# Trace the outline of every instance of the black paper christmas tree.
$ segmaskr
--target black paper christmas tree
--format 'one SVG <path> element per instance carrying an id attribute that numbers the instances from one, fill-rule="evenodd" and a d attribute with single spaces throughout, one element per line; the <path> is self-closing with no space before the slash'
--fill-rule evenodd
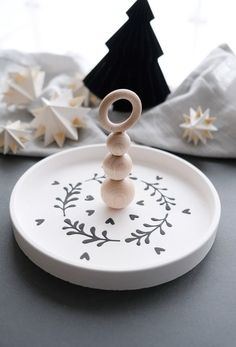
<path id="1" fill-rule="evenodd" d="M 153 14 L 147 0 L 137 0 L 127 12 L 129 20 L 106 42 L 109 52 L 85 78 L 84 82 L 91 92 L 101 99 L 113 90 L 121 88 L 131 89 L 138 94 L 142 102 L 143 108 L 150 108 L 164 101 L 170 92 L 157 60 L 163 53 L 159 43 L 150 25 L 150 21 L 154 18 Z M 114 104 L 115 109 L 121 111 L 129 111 L 131 107 L 127 101 L 119 101 Z"/>

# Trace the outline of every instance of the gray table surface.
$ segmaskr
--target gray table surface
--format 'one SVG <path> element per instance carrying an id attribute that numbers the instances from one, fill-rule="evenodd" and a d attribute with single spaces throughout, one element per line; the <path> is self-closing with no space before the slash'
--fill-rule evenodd
<path id="1" fill-rule="evenodd" d="M 230 160 L 202 159 L 190 157 L 185 158 L 202 170 L 212 181 L 219 193 L 222 205 L 222 216 L 215 244 L 209 254 L 195 269 L 178 279 L 160 286 L 139 291 L 121 292 L 110 292 L 88 289 L 66 283 L 44 272 L 28 260 L 14 241 L 9 216 L 9 200 L 11 191 L 18 178 L 39 159 L 8 156 L 0 156 L 0 306 L 0 347 L 71 347 L 75 346 L 150 347 L 164 346 L 169 347 L 200 347 L 232 347 L 236 345 L 236 198 L 236 161 Z"/>

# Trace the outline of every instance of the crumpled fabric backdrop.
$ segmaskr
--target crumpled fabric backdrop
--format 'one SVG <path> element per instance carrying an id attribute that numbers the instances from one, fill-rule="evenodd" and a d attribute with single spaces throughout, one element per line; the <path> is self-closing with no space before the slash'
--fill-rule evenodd
<path id="1" fill-rule="evenodd" d="M 21 66 L 40 66 L 42 70 L 46 73 L 45 85 L 55 77 L 62 74 L 73 76 L 76 72 L 81 72 L 79 63 L 75 57 L 63 56 L 45 53 L 35 54 L 25 54 L 12 50 L 10 51 L 0 51 L 0 69 L 1 83 L 0 88 L 3 88 L 4 83 L 4 79 L 8 71 Z M 24 149 L 17 151 L 16 155 L 31 156 L 36 156 L 43 157 L 57 152 L 66 149 L 83 145 L 101 143 L 105 141 L 106 136 L 94 121 L 90 116 L 86 117 L 87 127 L 79 131 L 79 142 L 73 141 L 67 139 L 63 148 L 59 148 L 55 142 L 48 147 L 44 147 L 43 141 L 38 139 L 33 141 L 27 142 Z M 8 111 L 4 104 L 0 104 L 0 125 L 10 120 L 14 121 L 19 119 L 23 122 L 29 122 L 34 119 L 32 115 L 31 115 L 25 110 Z"/>
<path id="2" fill-rule="evenodd" d="M 140 121 L 130 132 L 133 140 L 143 144 L 175 152 L 206 157 L 236 157 L 236 57 L 227 45 L 222 45 L 211 52 L 204 60 L 182 83 L 169 97 L 164 103 L 144 113 Z M 210 108 L 210 114 L 218 119 L 214 124 L 219 130 L 214 134 L 214 139 L 208 141 L 206 145 L 200 144 L 196 146 L 182 139 L 182 130 L 178 125 L 183 122 L 183 113 L 189 114 L 189 107 L 196 109 L 200 105 L 203 110 Z"/>
<path id="3" fill-rule="evenodd" d="M 133 141 L 137 143 L 179 153 L 208 157 L 236 158 L 236 57 L 227 45 L 221 45 L 211 52 L 204 60 L 181 84 L 176 90 L 172 92 L 164 103 L 142 113 L 141 119 L 133 128 L 128 131 Z M 46 73 L 46 82 L 60 74 L 66 74 L 71 75 L 80 70 L 79 63 L 71 57 L 48 54 L 23 54 L 13 51 L 1 51 L 0 56 L 0 70 L 2 77 L 16 63 L 30 65 L 39 65 Z M 179 126 L 183 121 L 183 113 L 189 113 L 190 106 L 197 110 L 198 105 L 204 110 L 210 107 L 210 114 L 217 118 L 215 124 L 218 130 L 214 135 L 214 139 L 208 141 L 206 145 L 200 144 L 196 146 L 182 139 L 182 130 Z M 76 142 L 67 140 L 63 149 L 84 145 L 105 142 L 106 136 L 97 123 L 98 109 L 92 109 L 88 115 L 88 126 L 80 132 L 80 141 Z M 26 144 L 25 149 L 17 152 L 18 155 L 39 156 L 46 156 L 61 150 L 54 144 L 44 148 L 43 142 L 38 140 Z M 10 113 L 2 104 L 0 110 L 0 124 L 8 119 L 15 120 L 20 118 L 23 122 L 33 119 L 26 111 L 21 110 Z M 112 119 L 123 120 L 127 115 L 113 112 Z"/>

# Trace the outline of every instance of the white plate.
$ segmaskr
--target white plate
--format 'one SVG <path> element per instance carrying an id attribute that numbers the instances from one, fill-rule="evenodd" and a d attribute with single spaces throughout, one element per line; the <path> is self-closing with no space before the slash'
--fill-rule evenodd
<path id="1" fill-rule="evenodd" d="M 190 270 L 204 258 L 213 244 L 220 216 L 220 202 L 217 192 L 207 177 L 192 165 L 176 156 L 162 151 L 140 146 L 132 146 L 130 152 L 134 165 L 131 176 L 136 188 L 135 200 L 124 210 L 113 210 L 106 207 L 100 197 L 100 186 L 103 179 L 102 160 L 107 151 L 105 145 L 96 145 L 77 148 L 60 152 L 41 161 L 28 170 L 19 180 L 13 190 L 10 203 L 10 212 L 16 240 L 23 252 L 35 263 L 47 272 L 64 280 L 84 286 L 103 289 L 125 290 L 154 286 L 174 279 Z"/>

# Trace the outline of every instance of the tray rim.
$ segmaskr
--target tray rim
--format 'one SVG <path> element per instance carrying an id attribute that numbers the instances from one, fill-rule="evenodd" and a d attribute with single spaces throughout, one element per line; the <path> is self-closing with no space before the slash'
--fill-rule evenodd
<path id="1" fill-rule="evenodd" d="M 214 186 L 208 177 L 200 170 L 195 166 L 186 160 L 181 158 L 174 154 L 158 149 L 141 145 L 132 144 L 133 148 L 139 149 L 139 148 L 163 155 L 179 161 L 197 173 L 208 185 L 212 194 L 214 205 L 214 215 L 210 224 L 207 230 L 198 241 L 195 248 L 186 253 L 182 256 L 166 261 L 164 264 L 146 265 L 135 269 L 127 268 L 122 270 L 116 269 L 111 270 L 106 268 L 93 266 L 92 268 L 85 263 L 75 264 L 62 257 L 58 258 L 55 254 L 41 247 L 39 248 L 32 238 L 28 236 L 28 234 L 24 232 L 18 222 L 14 212 L 13 205 L 18 186 L 20 186 L 21 182 L 26 179 L 28 175 L 30 175 L 32 171 L 36 170 L 38 166 L 44 165 L 48 161 L 57 157 L 63 156 L 69 153 L 78 152 L 76 151 L 97 148 L 105 148 L 105 144 L 97 144 L 93 145 L 89 145 L 68 149 L 66 149 L 42 159 L 24 172 L 18 180 L 13 188 L 10 198 L 10 217 L 16 239 L 16 232 L 22 240 L 38 252 L 57 262 L 67 265 L 74 268 L 93 272 L 110 273 L 116 273 L 118 274 L 134 272 L 141 272 L 147 270 L 153 270 L 165 267 L 189 257 L 199 251 L 205 244 L 209 242 L 211 238 L 215 236 L 220 219 L 221 213 L 221 205 L 219 196 Z M 29 257 L 33 262 L 35 261 Z"/>

